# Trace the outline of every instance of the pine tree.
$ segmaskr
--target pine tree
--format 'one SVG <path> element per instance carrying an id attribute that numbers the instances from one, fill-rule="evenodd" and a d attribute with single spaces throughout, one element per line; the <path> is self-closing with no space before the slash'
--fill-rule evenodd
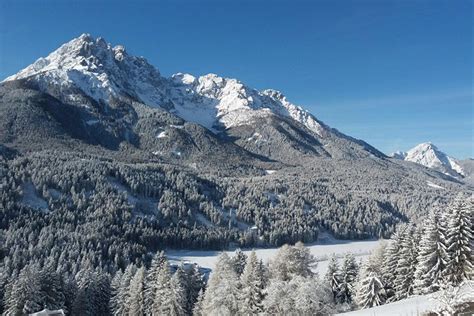
<path id="1" fill-rule="evenodd" d="M 130 315 L 138 316 L 145 315 L 145 296 L 144 289 L 145 283 L 144 285 L 145 279 L 145 270 L 142 266 L 141 268 L 137 269 L 135 274 L 131 280 L 129 288 L 129 292 L 126 303 L 128 307 Z"/>
<path id="2" fill-rule="evenodd" d="M 237 274 L 234 269 L 233 263 L 227 254 L 224 253 L 219 256 L 215 269 L 211 275 L 205 295 L 203 303 L 203 314 L 208 315 L 234 315 L 238 313 L 239 308 L 238 304 L 239 298 L 239 282 Z"/>
<path id="3" fill-rule="evenodd" d="M 115 274 L 111 282 L 111 298 L 109 304 L 112 315 L 119 315 L 115 313 L 118 310 L 121 303 L 120 300 L 120 287 L 122 283 L 123 273 L 120 269 Z"/>
<path id="4" fill-rule="evenodd" d="M 455 286 L 460 284 L 464 280 L 471 280 L 473 276 L 473 265 L 474 259 L 472 247 L 473 243 L 473 231 L 472 231 L 474 208 L 474 196 L 467 198 L 460 193 L 450 207 L 449 218 L 446 234 L 447 234 L 447 244 L 448 260 L 446 268 L 445 277 L 446 281 Z"/>
<path id="5" fill-rule="evenodd" d="M 379 248 L 377 248 L 369 258 L 365 262 L 358 281 L 356 285 L 356 290 L 355 301 L 359 307 L 366 308 L 377 306 L 384 304 L 386 300 L 386 294 L 385 287 L 382 280 L 382 265 L 386 251 L 386 247 L 383 243 Z"/>
<path id="6" fill-rule="evenodd" d="M 239 277 L 243 272 L 246 264 L 247 259 L 247 255 L 240 249 L 235 250 L 235 254 L 232 258 L 233 265 L 236 272 Z"/>
<path id="7" fill-rule="evenodd" d="M 353 254 L 350 253 L 345 255 L 341 269 L 340 275 L 339 296 L 338 302 L 351 304 L 353 301 L 353 297 L 355 293 L 355 285 L 359 269 Z"/>
<path id="8" fill-rule="evenodd" d="M 155 288 L 154 297 L 151 308 L 151 315 L 170 315 L 172 308 L 172 295 L 170 281 L 171 283 L 171 275 L 169 269 L 168 263 L 167 262 L 161 265 L 157 276 L 155 280 L 154 279 L 155 284 L 153 285 Z"/>
<path id="9" fill-rule="evenodd" d="M 42 302 L 42 297 L 40 281 L 38 277 L 39 269 L 37 265 L 33 264 L 34 265 L 25 266 L 20 272 L 17 278 L 13 279 L 12 280 L 9 285 L 5 297 L 5 315 L 20 315 L 33 313 L 43 309 Z"/>
<path id="10" fill-rule="evenodd" d="M 170 310 L 169 315 L 175 315 L 180 316 L 186 314 L 187 301 L 185 284 L 186 280 L 186 275 L 183 269 L 180 266 L 171 278 L 170 283 Z"/>
<path id="11" fill-rule="evenodd" d="M 399 258 L 399 254 L 401 249 L 402 236 L 404 232 L 408 227 L 405 223 L 401 225 L 399 225 L 389 241 L 383 258 L 382 271 L 382 278 L 384 282 L 386 296 L 388 303 L 396 299 L 395 292 L 395 288 L 396 270 Z"/>
<path id="12" fill-rule="evenodd" d="M 146 280 L 145 295 L 145 309 L 147 314 L 151 314 L 153 303 L 155 299 L 158 285 L 158 276 L 162 268 L 167 262 L 166 257 L 163 251 L 156 253 L 153 258 L 150 267 L 147 272 Z"/>
<path id="13" fill-rule="evenodd" d="M 381 305 L 384 303 L 384 298 L 385 292 L 384 287 L 379 277 L 373 272 L 369 272 L 368 274 L 364 273 L 363 274 L 357 288 L 356 299 L 358 305 L 362 308 L 368 308 Z"/>
<path id="14" fill-rule="evenodd" d="M 403 232 L 401 240 L 401 247 L 398 256 L 399 256 L 395 272 L 396 275 L 395 280 L 395 295 L 397 300 L 403 299 L 408 297 L 413 294 L 414 284 L 414 275 L 416 267 L 416 259 L 417 255 L 416 253 L 416 249 L 413 237 L 413 227 L 410 227 Z"/>
<path id="15" fill-rule="evenodd" d="M 201 289 L 198 294 L 196 301 L 193 307 L 192 314 L 194 316 L 204 316 L 203 311 L 203 307 L 204 293 L 203 289 Z"/>
<path id="16" fill-rule="evenodd" d="M 106 274 L 99 270 L 95 271 L 88 268 L 80 271 L 76 277 L 77 280 L 78 290 L 72 309 L 71 314 L 76 315 L 92 316 L 93 315 L 109 315 L 110 312 L 108 303 L 104 304 L 104 302 L 109 302 L 110 298 L 110 282 Z"/>
<path id="17" fill-rule="evenodd" d="M 263 310 L 262 302 L 264 297 L 263 293 L 264 287 L 263 283 L 263 279 L 261 275 L 259 275 L 259 263 L 256 255 L 253 250 L 247 260 L 245 267 L 240 279 L 241 287 L 239 300 L 240 302 L 240 314 L 245 315 L 256 315 L 262 312 Z"/>
<path id="18" fill-rule="evenodd" d="M 119 316 L 124 315 L 128 315 L 129 311 L 129 306 L 127 303 L 129 300 L 130 290 L 129 292 L 130 287 L 130 283 L 135 274 L 137 269 L 135 265 L 131 264 L 126 267 L 126 268 L 121 278 L 119 286 L 114 292 L 111 308 L 112 315 Z"/>
<path id="19" fill-rule="evenodd" d="M 421 237 L 420 244 L 420 248 L 417 259 L 417 264 L 415 272 L 415 287 L 414 292 L 417 294 L 427 294 L 438 290 L 442 281 L 444 270 L 447 262 L 448 256 L 446 249 L 446 244 L 445 231 L 440 221 L 440 217 L 438 211 L 433 210 L 427 219 L 424 223 L 424 233 Z"/>
<path id="20" fill-rule="evenodd" d="M 193 264 L 191 268 L 187 272 L 187 284 L 186 288 L 187 292 L 187 302 L 186 311 L 188 314 L 192 314 L 193 310 L 198 298 L 199 294 L 204 286 L 203 274 L 199 271 L 199 267 L 197 264 Z"/>
<path id="21" fill-rule="evenodd" d="M 331 290 L 333 297 L 333 302 L 336 303 L 337 299 L 340 295 L 339 293 L 340 289 L 340 281 L 341 277 L 339 271 L 337 258 L 336 258 L 334 254 L 330 259 L 328 266 L 327 271 L 325 275 L 324 280 L 328 286 Z"/>

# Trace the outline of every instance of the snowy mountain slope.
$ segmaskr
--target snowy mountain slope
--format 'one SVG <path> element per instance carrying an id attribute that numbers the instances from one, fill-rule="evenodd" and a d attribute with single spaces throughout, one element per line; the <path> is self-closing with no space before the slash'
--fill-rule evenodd
<path id="1" fill-rule="evenodd" d="M 97 101 L 109 102 L 111 98 L 116 98 L 125 96 L 134 98 L 150 105 L 158 106 L 163 100 L 160 88 L 163 80 L 159 72 L 143 58 L 128 55 L 122 45 L 113 47 L 101 38 L 94 39 L 89 34 L 83 34 L 65 44 L 44 58 L 39 58 L 36 62 L 22 70 L 18 73 L 5 79 L 3 82 L 21 79 L 27 79 L 34 80 L 42 91 L 48 92 L 64 101 L 80 103 L 83 99 L 80 92 Z"/>
<path id="2" fill-rule="evenodd" d="M 122 45 L 113 47 L 101 38 L 95 39 L 86 33 L 60 47 L 45 58 L 41 58 L 18 73 L 5 79 L 3 83 L 22 80 L 68 104 L 73 104 L 90 109 L 97 108 L 110 113 L 122 104 L 131 104 L 137 102 L 165 110 L 187 121 L 199 124 L 215 133 L 241 126 L 255 126 L 263 119 L 289 120 L 304 127 L 302 132 L 320 140 L 327 139 L 321 146 L 328 145 L 336 151 L 331 155 L 340 156 L 341 151 L 346 153 L 350 151 L 349 147 L 357 147 L 367 155 L 371 154 L 381 157 L 385 156 L 368 144 L 345 135 L 319 121 L 306 110 L 289 102 L 283 94 L 274 90 L 257 91 L 234 79 L 223 78 L 213 74 L 197 77 L 187 74 L 178 73 L 169 78 L 162 77 L 159 72 L 143 58 L 129 55 Z M 87 120 L 88 125 L 98 122 L 97 117 Z M 335 146 L 333 140 L 342 140 L 342 144 Z M 327 150 L 317 149 L 316 152 L 323 152 Z M 241 137 L 234 132 L 233 137 Z M 302 141 L 297 138 L 296 143 Z"/>
<path id="3" fill-rule="evenodd" d="M 407 152 L 403 152 L 399 151 L 389 155 L 394 158 L 417 163 L 422 165 L 450 175 L 457 176 L 465 176 L 463 169 L 457 160 L 447 155 L 443 152 L 438 149 L 434 144 L 427 142 L 418 145 L 411 149 Z"/>
<path id="4" fill-rule="evenodd" d="M 254 118 L 275 114 L 290 117 L 303 124 L 321 136 L 325 126 L 303 109 L 287 101 L 281 93 L 273 90 L 258 91 L 250 88 L 235 79 L 229 79 L 210 74 L 196 78 L 191 75 L 178 73 L 169 78 L 161 77 L 160 72 L 143 58 L 128 55 L 124 47 L 120 45 L 113 47 L 102 38 L 95 39 L 86 33 L 60 47 L 45 58 L 41 58 L 15 75 L 8 77 L 3 82 L 29 78 L 38 83 L 41 90 L 48 91 L 54 86 L 60 90 L 53 94 L 68 97 L 69 101 L 76 101 L 77 95 L 73 92 L 78 89 L 96 101 L 110 102 L 110 98 L 129 97 L 148 105 L 167 109 L 188 121 L 196 122 L 212 130 L 214 125 L 220 124 L 227 128 L 232 126 L 251 123 Z"/>

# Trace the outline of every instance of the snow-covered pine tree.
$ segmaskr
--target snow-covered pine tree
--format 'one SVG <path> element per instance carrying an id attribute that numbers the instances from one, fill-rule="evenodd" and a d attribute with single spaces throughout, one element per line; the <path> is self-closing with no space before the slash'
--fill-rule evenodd
<path id="1" fill-rule="evenodd" d="M 395 273 L 399 258 L 399 253 L 401 249 L 401 244 L 403 232 L 409 227 L 405 224 L 398 225 L 396 230 L 393 234 L 387 246 L 384 254 L 382 268 L 381 267 L 382 277 L 384 283 L 387 302 L 390 302 L 396 300 L 395 291 L 395 283 L 396 273 Z"/>
<path id="2" fill-rule="evenodd" d="M 177 316 L 186 315 L 187 300 L 186 291 L 186 275 L 182 267 L 178 267 L 177 271 L 172 275 L 170 282 L 170 310 L 168 315 L 175 315 Z"/>
<path id="3" fill-rule="evenodd" d="M 130 282 L 129 290 L 129 294 L 126 303 L 129 309 L 129 314 L 139 316 L 145 315 L 145 293 L 144 295 L 145 279 L 146 275 L 144 267 L 140 267 L 142 268 L 137 269 L 135 274 Z"/>
<path id="4" fill-rule="evenodd" d="M 438 210 L 433 209 L 423 224 L 424 232 L 419 243 L 419 250 L 417 258 L 417 264 L 415 272 L 414 294 L 427 294 L 438 290 L 443 279 L 443 274 L 448 258 L 446 247 L 445 229 L 442 224 Z"/>
<path id="5" fill-rule="evenodd" d="M 111 284 L 111 298 L 109 302 L 109 305 L 112 315 L 118 315 L 114 312 L 119 309 L 119 305 L 121 304 L 120 299 L 120 286 L 122 281 L 123 273 L 121 270 L 118 270 L 112 279 Z"/>
<path id="6" fill-rule="evenodd" d="M 227 254 L 224 253 L 219 256 L 215 269 L 211 275 L 205 295 L 203 303 L 203 315 L 234 315 L 238 313 L 239 308 L 238 304 L 239 298 L 239 280 L 237 274 L 234 269 L 233 263 Z"/>
<path id="7" fill-rule="evenodd" d="M 38 276 L 39 270 L 38 265 L 32 264 L 24 267 L 16 278 L 11 280 L 7 288 L 5 299 L 5 310 L 4 315 L 23 315 L 39 311 L 43 309 L 41 302 L 42 300 L 42 296 L 40 284 Z"/>
<path id="8" fill-rule="evenodd" d="M 201 289 L 198 294 L 196 301 L 193 307 L 192 314 L 194 316 L 204 316 L 203 311 L 203 307 L 204 293 L 203 289 Z"/>
<path id="9" fill-rule="evenodd" d="M 329 262 L 326 274 L 325 273 L 324 281 L 331 290 L 333 297 L 333 302 L 337 304 L 337 298 L 339 297 L 340 279 L 341 278 L 339 270 L 338 263 L 337 259 L 335 255 L 332 255 L 329 261 Z"/>
<path id="10" fill-rule="evenodd" d="M 170 282 L 171 282 L 171 275 L 169 270 L 169 266 L 167 262 L 166 262 L 159 266 L 158 274 L 155 279 L 153 279 L 154 284 L 153 286 L 155 289 L 154 296 L 151 308 L 151 315 L 169 315 L 172 309 L 172 294 Z"/>
<path id="11" fill-rule="evenodd" d="M 368 308 L 384 304 L 386 300 L 386 294 L 385 287 L 382 280 L 383 276 L 381 267 L 384 260 L 384 256 L 386 251 L 386 247 L 383 243 L 365 262 L 361 270 L 356 287 L 355 301 L 360 308 Z"/>
<path id="12" fill-rule="evenodd" d="M 151 314 L 151 311 L 157 287 L 157 283 L 158 275 L 163 265 L 168 263 L 165 255 L 163 251 L 156 253 L 153 258 L 150 267 L 147 272 L 145 285 L 145 309 L 147 314 Z"/>
<path id="13" fill-rule="evenodd" d="M 137 269 L 135 265 L 131 264 L 126 267 L 126 268 L 121 278 L 119 288 L 114 292 L 115 296 L 112 302 L 111 309 L 112 315 L 119 316 L 124 315 L 128 315 L 129 311 L 129 307 L 127 303 L 128 302 L 130 283 L 135 274 Z"/>
<path id="14" fill-rule="evenodd" d="M 449 208 L 449 217 L 446 231 L 447 239 L 447 244 L 448 260 L 445 271 L 445 277 L 446 281 L 455 286 L 460 284 L 463 280 L 471 280 L 473 276 L 473 266 L 474 258 L 472 246 L 473 244 L 473 233 L 472 229 L 473 225 L 474 207 L 474 196 L 467 197 L 461 194 L 459 194 Z"/>
<path id="15" fill-rule="evenodd" d="M 380 279 L 375 272 L 367 272 L 363 271 L 359 282 L 357 287 L 356 300 L 358 306 L 362 308 L 368 308 L 381 305 L 385 302 L 385 292 L 384 287 Z"/>
<path id="16" fill-rule="evenodd" d="M 199 271 L 199 267 L 197 264 L 193 264 L 191 268 L 187 272 L 187 284 L 186 288 L 187 294 L 187 303 L 186 310 L 188 314 L 192 314 L 195 303 L 196 304 L 199 294 L 204 287 L 204 283 L 203 274 Z"/>
<path id="17" fill-rule="evenodd" d="M 246 264 L 247 258 L 247 256 L 240 248 L 235 251 L 235 255 L 231 258 L 234 266 L 234 270 L 235 270 L 238 276 L 240 276 L 243 272 Z"/>
<path id="18" fill-rule="evenodd" d="M 402 234 L 401 239 L 401 247 L 399 251 L 398 256 L 397 265 L 395 271 L 395 295 L 397 300 L 403 299 L 408 297 L 413 294 L 414 282 L 414 275 L 417 263 L 417 257 L 416 248 L 413 236 L 414 228 L 409 226 Z"/>
<path id="19" fill-rule="evenodd" d="M 359 269 L 358 265 L 354 256 L 352 253 L 348 253 L 344 257 L 340 272 L 340 277 L 339 294 L 338 301 L 342 303 L 346 303 L 351 304 L 353 301 L 353 297 L 355 293 L 355 285 Z"/>
<path id="20" fill-rule="evenodd" d="M 65 298 L 63 286 L 63 281 L 60 276 L 56 271 L 53 263 L 49 263 L 49 264 L 41 269 L 39 277 L 40 281 L 41 290 L 43 298 L 42 305 L 47 308 L 53 310 L 64 308 L 65 302 Z"/>
<path id="21" fill-rule="evenodd" d="M 76 277 L 78 287 L 78 291 L 73 304 L 71 314 L 76 315 L 92 316 L 95 315 L 107 315 L 110 313 L 109 304 L 103 304 L 110 300 L 110 281 L 107 274 L 98 269 L 94 271 L 89 268 L 80 271 Z"/>
<path id="22" fill-rule="evenodd" d="M 269 270 L 267 265 L 264 264 L 262 259 L 260 259 L 257 266 L 257 273 L 261 281 L 263 289 L 264 288 L 266 288 L 269 282 L 270 274 Z"/>
<path id="23" fill-rule="evenodd" d="M 240 278 L 241 287 L 239 300 L 240 302 L 240 315 L 256 315 L 262 312 L 263 310 L 262 302 L 264 297 L 263 290 L 264 290 L 263 279 L 261 275 L 259 275 L 259 263 L 255 252 L 253 250 L 248 258 L 243 272 Z"/>

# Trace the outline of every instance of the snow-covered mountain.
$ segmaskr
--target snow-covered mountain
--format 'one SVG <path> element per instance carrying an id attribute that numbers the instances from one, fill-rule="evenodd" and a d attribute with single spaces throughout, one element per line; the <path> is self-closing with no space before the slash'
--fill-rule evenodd
<path id="1" fill-rule="evenodd" d="M 450 175 L 457 176 L 464 176 L 465 174 L 462 167 L 456 159 L 449 156 L 443 152 L 438 149 L 435 145 L 429 142 L 425 142 L 418 145 L 406 152 L 398 151 L 389 155 L 394 158 L 417 163 L 422 165 Z"/>
<path id="2" fill-rule="evenodd" d="M 117 98 L 130 98 L 150 106 L 163 108 L 186 120 L 200 124 L 212 131 L 241 125 L 250 124 L 259 118 L 275 115 L 291 118 L 321 136 L 329 129 L 308 112 L 288 101 L 283 94 L 274 90 L 258 91 L 247 86 L 235 79 L 228 79 L 212 74 L 196 77 L 189 74 L 178 73 L 169 78 L 162 77 L 157 69 L 141 57 L 135 57 L 128 54 L 122 45 L 113 47 L 102 38 L 95 39 L 86 33 L 60 47 L 45 58 L 41 58 L 18 73 L 5 79 L 4 82 L 21 79 L 34 79 L 41 90 L 55 95 L 68 102 L 83 102 L 82 92 L 96 101 L 108 103 Z"/>
<path id="3" fill-rule="evenodd" d="M 280 92 L 273 90 L 258 91 L 235 79 L 223 78 L 213 74 L 197 77 L 182 72 L 167 78 L 143 58 L 130 55 L 122 46 L 112 46 L 103 39 L 82 35 L 0 83 L 0 153 L 0 160 L 28 157 L 33 169 L 41 165 L 42 170 L 58 171 L 57 165 L 64 164 L 64 178 L 77 177 L 87 163 L 85 179 L 94 177 L 94 184 L 85 184 L 88 190 L 97 186 L 97 193 L 106 187 L 120 192 L 136 215 L 160 215 L 156 201 L 164 196 L 173 204 L 186 191 L 187 204 L 176 214 L 167 213 L 162 224 L 220 226 L 232 221 L 233 228 L 243 230 L 254 225 L 278 242 L 300 238 L 301 223 L 308 223 L 305 229 L 310 237 L 318 226 L 323 226 L 339 237 L 356 238 L 387 236 L 400 221 L 420 216 L 419 209 L 427 210 L 431 202 L 445 203 L 453 193 L 462 190 L 464 183 L 416 164 L 390 159 L 367 143 L 343 134 L 321 122 L 313 115 L 291 102 Z M 44 191 L 41 183 L 51 181 L 45 178 L 34 191 L 28 181 L 22 185 L 33 197 Z M 292 221 L 295 211 L 309 221 Z M 180 185 L 163 184 L 168 175 Z M 186 190 L 201 180 L 205 180 L 199 188 Z M 190 177 L 185 179 L 174 174 L 175 169 Z M 26 199 L 23 204 L 34 207 L 34 199 Z M 105 170 L 102 162 L 113 165 L 113 170 Z M 12 200 L 16 198 L 16 190 L 11 189 Z M 62 186 L 58 184 L 50 188 L 56 190 Z M 376 225 L 365 219 L 370 217 Z"/>

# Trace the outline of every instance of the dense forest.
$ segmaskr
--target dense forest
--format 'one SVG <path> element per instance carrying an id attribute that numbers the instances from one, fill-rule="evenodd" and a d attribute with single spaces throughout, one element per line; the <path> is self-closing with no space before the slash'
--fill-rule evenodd
<path id="1" fill-rule="evenodd" d="M 472 252 L 474 200 L 472 196 L 460 195 L 447 207 L 433 209 L 421 225 L 404 224 L 398 225 L 393 237 L 379 248 L 365 262 L 359 263 L 352 254 L 348 254 L 340 261 L 332 257 L 326 275 L 319 276 L 313 272 L 317 262 L 301 242 L 292 246 L 284 245 L 270 262 L 265 263 L 257 258 L 254 252 L 247 256 L 239 250 L 231 257 L 224 253 L 219 257 L 215 270 L 208 276 L 195 264 L 170 265 L 163 252 L 158 252 L 151 258 L 126 263 L 119 260 L 104 266 L 90 260 L 95 256 L 77 254 L 76 261 L 64 259 L 66 252 L 56 249 L 47 257 L 21 265 L 18 260 L 26 260 L 30 254 L 10 256 L 4 248 L 0 274 L 0 308 L 5 315 L 23 315 L 43 309 L 63 309 L 69 315 L 255 315 L 259 314 L 286 315 L 324 315 L 360 308 L 367 308 L 403 299 L 415 294 L 426 294 L 442 290 L 447 291 L 473 278 L 473 256 Z M 458 303 L 459 297 L 453 296 L 446 308 L 451 308 Z"/>

